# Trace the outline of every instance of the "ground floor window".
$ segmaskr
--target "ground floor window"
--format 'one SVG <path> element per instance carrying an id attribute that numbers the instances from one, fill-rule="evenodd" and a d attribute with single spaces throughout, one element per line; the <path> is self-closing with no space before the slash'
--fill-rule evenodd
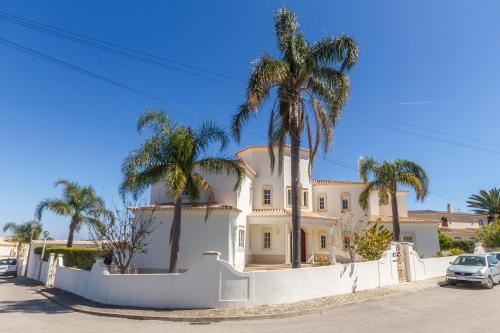
<path id="1" fill-rule="evenodd" d="M 264 234 L 263 245 L 264 249 L 270 249 L 271 247 L 271 232 L 264 232 Z"/>
<path id="2" fill-rule="evenodd" d="M 320 238 L 320 248 L 322 249 L 326 249 L 327 247 L 327 240 L 325 235 L 321 235 Z"/>
<path id="3" fill-rule="evenodd" d="M 414 236 L 412 235 L 403 235 L 402 238 L 403 242 L 415 243 L 414 242 Z"/>
<path id="4" fill-rule="evenodd" d="M 244 249 L 245 239 L 245 230 L 241 228 L 239 229 L 238 230 L 238 248 L 240 249 Z"/>

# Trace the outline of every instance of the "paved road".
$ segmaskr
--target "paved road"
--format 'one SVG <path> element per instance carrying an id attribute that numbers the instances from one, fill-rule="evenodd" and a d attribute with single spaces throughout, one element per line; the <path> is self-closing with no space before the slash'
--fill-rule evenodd
<path id="1" fill-rule="evenodd" d="M 389 298 L 351 305 L 318 314 L 290 318 L 254 321 L 225 322 L 206 324 L 198 324 L 152 321 L 141 321 L 115 318 L 99 317 L 73 312 L 57 305 L 32 291 L 24 284 L 15 279 L 0 279 L 0 332 L 76 332 L 118 332 L 122 333 L 157 332 L 306 332 L 368 332 L 372 333 L 383 332 L 451 332 L 455 333 L 480 331 L 487 332 L 499 332 L 500 304 L 500 286 L 487 290 L 471 287 L 460 288 L 438 287 L 415 294 Z"/>

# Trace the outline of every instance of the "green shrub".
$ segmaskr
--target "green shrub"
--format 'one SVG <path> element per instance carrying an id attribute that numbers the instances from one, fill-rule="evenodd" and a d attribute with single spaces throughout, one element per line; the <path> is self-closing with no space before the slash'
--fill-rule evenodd
<path id="1" fill-rule="evenodd" d="M 107 255 L 99 249 L 93 248 L 78 248 L 56 247 L 46 247 L 43 260 L 47 261 L 51 253 L 59 254 L 63 254 L 63 261 L 65 266 L 88 270 L 90 270 L 95 262 L 97 257 L 103 257 Z M 34 253 L 41 254 L 42 252 L 42 247 L 39 246 L 34 249 Z"/>
<path id="2" fill-rule="evenodd" d="M 480 229 L 477 233 L 479 238 L 484 246 L 488 248 L 495 248 L 500 247 L 500 222 L 496 221 Z"/>
<path id="3" fill-rule="evenodd" d="M 453 239 L 442 232 L 440 231 L 438 231 L 439 242 L 440 246 L 440 250 L 443 251 L 449 250 L 452 246 L 451 245 L 453 241 Z"/>
<path id="4" fill-rule="evenodd" d="M 450 249 L 454 248 L 458 248 L 463 250 L 464 253 L 474 253 L 475 246 L 475 242 L 470 240 L 453 240 L 450 246 Z"/>
<path id="5" fill-rule="evenodd" d="M 464 250 L 461 248 L 452 248 L 449 250 L 449 254 L 452 256 L 456 256 L 460 255 L 464 253 Z"/>

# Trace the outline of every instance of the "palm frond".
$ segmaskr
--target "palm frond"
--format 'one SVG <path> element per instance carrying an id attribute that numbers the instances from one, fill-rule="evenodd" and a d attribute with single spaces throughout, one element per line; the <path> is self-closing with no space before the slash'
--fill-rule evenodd
<path id="1" fill-rule="evenodd" d="M 244 179 L 245 175 L 245 170 L 241 162 L 237 160 L 227 158 L 217 157 L 208 157 L 198 161 L 194 164 L 202 170 L 215 174 L 225 174 L 228 176 L 234 176 L 236 180 L 234 187 L 235 191 L 239 189 Z"/>
<path id="2" fill-rule="evenodd" d="M 340 65 L 341 70 L 352 68 L 357 62 L 359 57 L 358 47 L 355 41 L 351 37 L 344 35 L 337 37 L 325 37 L 320 41 L 313 44 L 312 49 L 312 56 L 319 65 L 324 66 Z"/>
<path id="3" fill-rule="evenodd" d="M 165 112 L 160 109 L 154 108 L 149 109 L 140 116 L 137 122 L 137 128 L 138 132 L 142 132 L 145 128 L 149 128 L 155 133 L 167 133 L 171 131 L 172 127 L 168 116 Z"/>
<path id="4" fill-rule="evenodd" d="M 229 138 L 225 130 L 219 125 L 215 122 L 211 121 L 206 121 L 197 129 L 196 133 L 197 153 L 200 153 L 207 149 L 210 144 L 218 142 L 220 144 L 219 151 L 223 151 L 228 148 L 229 142 Z"/>

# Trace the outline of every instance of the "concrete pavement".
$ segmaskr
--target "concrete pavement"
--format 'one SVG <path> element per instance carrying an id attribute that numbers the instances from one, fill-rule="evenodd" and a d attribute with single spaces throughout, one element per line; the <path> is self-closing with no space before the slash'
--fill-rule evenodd
<path id="1" fill-rule="evenodd" d="M 230 321 L 215 323 L 185 323 L 100 317 L 74 312 L 58 305 L 43 297 L 24 284 L 18 284 L 16 279 L 0 279 L 0 331 L 31 332 L 118 332 L 124 333 L 133 332 L 277 332 L 285 331 L 306 332 L 413 332 L 471 332 L 479 330 L 493 332 L 498 330 L 500 285 L 491 290 L 486 290 L 474 287 L 436 287 L 416 293 L 364 302 L 340 307 L 320 313 L 289 318 L 266 320 Z"/>

